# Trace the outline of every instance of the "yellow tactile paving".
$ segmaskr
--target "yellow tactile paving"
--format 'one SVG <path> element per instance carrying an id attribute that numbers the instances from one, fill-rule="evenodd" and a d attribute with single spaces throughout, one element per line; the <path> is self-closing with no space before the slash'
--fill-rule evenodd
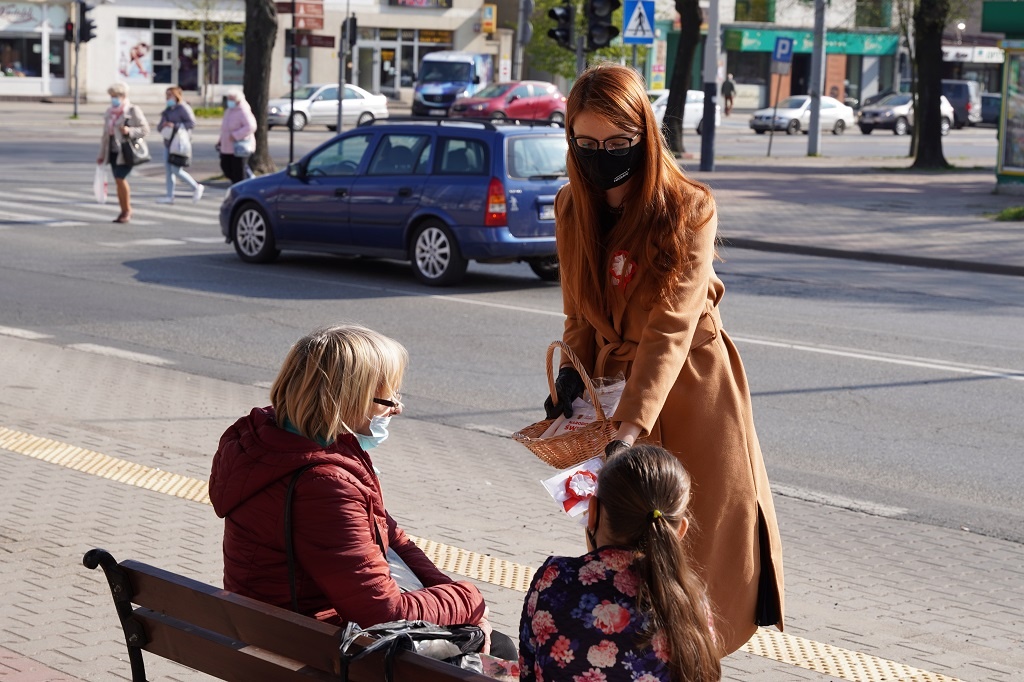
<path id="1" fill-rule="evenodd" d="M 748 653 L 852 682 L 961 682 L 956 679 L 866 654 L 767 629 L 760 628 L 741 650 Z M 210 504 L 206 482 L 138 464 L 72 445 L 0 427 L 0 449 L 134 486 L 204 504 Z M 414 536 L 414 541 L 441 570 L 521 592 L 527 591 L 534 574 L 534 568 Z"/>

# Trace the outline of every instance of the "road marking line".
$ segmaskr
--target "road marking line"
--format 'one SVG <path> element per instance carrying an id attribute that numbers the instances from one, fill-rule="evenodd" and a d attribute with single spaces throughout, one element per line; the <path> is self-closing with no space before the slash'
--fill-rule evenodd
<path id="1" fill-rule="evenodd" d="M 98 245 L 116 248 L 125 248 L 135 246 L 166 246 L 183 245 L 187 242 L 181 240 L 158 238 L 152 238 L 150 239 L 140 239 L 117 242 L 97 242 Z"/>
<path id="2" fill-rule="evenodd" d="M 217 237 L 182 237 L 183 241 L 202 244 L 226 244 L 225 239 L 222 235 Z"/>
<path id="3" fill-rule="evenodd" d="M 891 506 L 864 500 L 859 500 L 836 495 L 825 494 L 802 488 L 771 483 L 771 488 L 774 493 L 784 497 L 788 497 L 864 513 L 871 515 L 889 518 L 899 517 L 909 513 L 909 509 Z"/>
<path id="4" fill-rule="evenodd" d="M 4 326 L 0 326 L 0 335 L 14 337 L 29 340 L 36 340 L 52 338 L 52 336 L 26 329 L 14 328 Z"/>
<path id="5" fill-rule="evenodd" d="M 750 654 L 853 682 L 961 682 L 956 679 L 867 654 L 759 627 L 755 634 L 740 650 Z M 210 505 L 207 482 L 148 467 L 65 443 L 13 430 L 0 426 L 0 449 L 96 476 L 203 504 Z M 535 572 L 535 568 L 422 538 L 409 536 L 440 569 L 519 592 L 527 592 Z"/>
<path id="6" fill-rule="evenodd" d="M 134 352 L 112 347 L 86 343 L 71 344 L 66 347 L 81 351 L 128 360 L 144 364 L 156 366 L 167 366 L 175 364 L 174 362 L 160 357 Z"/>
<path id="7" fill-rule="evenodd" d="M 953 362 L 914 356 L 907 356 L 839 347 L 763 339 L 743 336 L 730 336 L 736 343 L 745 343 L 864 360 L 958 373 L 1020 381 L 1024 381 L 1024 372 L 1011 369 L 976 366 Z"/>

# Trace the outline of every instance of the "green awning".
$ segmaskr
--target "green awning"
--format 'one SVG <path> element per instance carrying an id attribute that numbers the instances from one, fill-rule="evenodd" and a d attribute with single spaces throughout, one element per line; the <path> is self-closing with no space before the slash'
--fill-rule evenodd
<path id="1" fill-rule="evenodd" d="M 1015 39 L 1024 38 L 1024 2 L 1014 1 L 992 1 L 986 0 L 982 5 L 982 15 L 981 30 L 985 32 L 1002 33 L 1009 39 Z"/>
<path id="2" fill-rule="evenodd" d="M 771 30 L 740 28 L 727 28 L 725 32 L 725 49 L 730 51 L 751 52 L 773 52 L 777 37 L 788 37 L 794 40 L 793 53 L 810 53 L 813 49 L 813 32 L 800 30 Z M 866 55 L 888 55 L 898 53 L 899 36 L 895 34 L 879 33 L 866 33 L 831 31 L 827 33 L 826 53 Z"/>

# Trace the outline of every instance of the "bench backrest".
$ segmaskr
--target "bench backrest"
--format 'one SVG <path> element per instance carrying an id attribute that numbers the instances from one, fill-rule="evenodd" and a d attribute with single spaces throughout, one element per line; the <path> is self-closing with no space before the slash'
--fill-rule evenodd
<path id="1" fill-rule="evenodd" d="M 133 646 L 222 679 L 243 682 L 283 682 L 317 680 L 339 681 L 341 669 L 339 648 L 343 629 L 136 561 L 91 561 L 87 553 L 86 566 L 103 565 L 121 617 L 131 655 Z M 491 678 L 406 651 L 397 655 L 394 665 L 394 682 L 493 682 Z M 350 682 L 383 682 L 385 671 L 384 653 L 374 652 L 352 663 L 347 674 Z M 133 659 L 133 676 L 145 680 L 141 654 L 137 653 L 139 672 Z M 368 638 L 355 642 L 356 651 L 373 641 Z"/>

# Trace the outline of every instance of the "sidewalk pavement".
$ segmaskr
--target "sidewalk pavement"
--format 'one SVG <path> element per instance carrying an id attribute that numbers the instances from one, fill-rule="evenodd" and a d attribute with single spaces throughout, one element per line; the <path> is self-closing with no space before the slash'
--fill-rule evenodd
<path id="1" fill-rule="evenodd" d="M 266 390 L 69 348 L 60 338 L 29 340 L 0 335 L 0 478 L 5 482 L 0 502 L 0 580 L 7 586 L 0 623 L 0 680 L 104 680 L 128 678 L 124 642 L 103 576 L 80 565 L 83 552 L 98 545 L 120 560 L 134 558 L 216 585 L 220 584 L 222 523 L 207 505 L 105 478 L 113 467 L 93 464 L 76 471 L 69 454 L 51 462 L 63 443 L 175 475 L 205 482 L 219 435 L 239 416 L 267 401 Z M 726 680 L 809 681 L 1012 682 L 1024 668 L 1024 547 L 1015 543 L 803 501 L 776 493 L 776 504 L 785 550 L 787 633 L 794 637 L 758 656 L 742 651 L 725 659 Z M 411 534 L 534 568 L 549 554 L 578 554 L 584 545 L 580 527 L 561 514 L 538 482 L 554 472 L 510 438 L 447 427 L 408 413 L 393 425 L 392 438 L 375 453 L 390 511 Z M 515 636 L 524 594 L 519 591 L 480 582 L 496 627 Z M 206 678 L 150 656 L 150 679 L 197 680 Z M 30 434 L 55 441 L 34 448 L 18 434 Z"/>

